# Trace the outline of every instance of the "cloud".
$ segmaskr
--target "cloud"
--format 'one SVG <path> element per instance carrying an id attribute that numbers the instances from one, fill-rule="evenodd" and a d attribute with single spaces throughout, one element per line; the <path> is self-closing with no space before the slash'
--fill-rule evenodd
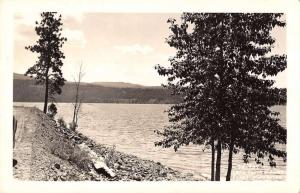
<path id="1" fill-rule="evenodd" d="M 26 25 L 33 26 L 35 25 L 35 21 L 40 21 L 41 19 L 41 15 L 40 17 L 41 12 L 18 12 L 14 14 L 14 20 L 15 24 L 22 24 Z M 83 13 L 79 12 L 59 12 L 58 11 L 57 16 L 61 14 L 64 21 L 72 23 L 81 23 L 83 19 L 84 15 Z"/>
<path id="2" fill-rule="evenodd" d="M 136 55 L 137 54 L 141 54 L 145 55 L 150 53 L 153 52 L 154 49 L 150 46 L 149 45 L 145 45 L 133 44 L 135 45 L 123 46 L 125 45 L 119 46 L 121 45 L 114 46 L 115 49 L 120 51 L 125 54 L 132 54 Z"/>
<path id="3" fill-rule="evenodd" d="M 87 42 L 87 41 L 84 34 L 81 30 L 77 30 L 66 28 L 67 29 L 63 29 L 62 34 L 62 36 L 67 38 L 68 45 L 80 47 L 85 47 L 85 46 Z"/>
<path id="4" fill-rule="evenodd" d="M 15 27 L 14 34 L 15 40 L 19 41 L 28 40 L 32 40 L 36 39 L 36 34 L 33 27 L 27 25 L 21 24 L 20 25 Z"/>
<path id="5" fill-rule="evenodd" d="M 65 25 L 66 23 L 68 26 L 72 26 L 76 27 L 81 24 L 83 20 L 84 14 L 80 12 L 63 12 L 62 14 L 62 18 Z"/>
<path id="6" fill-rule="evenodd" d="M 40 14 L 41 13 L 35 12 L 21 12 L 23 13 L 18 12 L 20 13 L 15 13 L 14 16 L 14 24 L 17 25 L 18 25 L 35 26 L 35 22 L 40 20 L 41 19 Z"/>

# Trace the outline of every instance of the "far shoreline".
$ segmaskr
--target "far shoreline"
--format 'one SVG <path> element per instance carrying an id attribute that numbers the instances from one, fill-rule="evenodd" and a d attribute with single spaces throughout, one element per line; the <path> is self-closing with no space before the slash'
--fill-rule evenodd
<path id="1" fill-rule="evenodd" d="M 130 104 L 147 105 L 173 105 L 177 103 L 133 103 L 117 102 L 82 102 L 82 104 Z M 26 101 L 13 101 L 13 103 L 44 103 L 44 101 L 28 101 L 30 102 Z M 55 102 L 55 104 L 64 103 L 68 104 L 68 103 L 72 104 L 74 102 Z M 277 105 L 273 105 L 276 106 L 285 106 L 288 104 L 275 104 Z M 13 106 L 15 106 L 14 104 Z"/>

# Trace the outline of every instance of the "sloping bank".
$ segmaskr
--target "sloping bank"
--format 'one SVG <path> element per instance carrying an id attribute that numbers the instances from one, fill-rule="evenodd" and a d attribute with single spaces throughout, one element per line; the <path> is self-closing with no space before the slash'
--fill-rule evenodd
<path id="1" fill-rule="evenodd" d="M 17 132 L 23 128 L 33 127 L 32 132 L 32 136 L 28 135 L 26 139 L 20 140 L 16 139 L 16 146 L 14 149 L 14 157 L 19 162 L 14 168 L 14 177 L 19 179 L 32 180 L 61 180 L 74 181 L 82 180 L 105 181 L 114 181 L 118 180 L 129 181 L 133 180 L 136 181 L 184 180 L 188 181 L 193 180 L 207 180 L 204 178 L 197 178 L 189 174 L 185 174 L 181 173 L 154 161 L 141 159 L 135 156 L 119 152 L 112 148 L 99 144 L 80 133 L 69 129 L 57 123 L 42 112 L 36 108 L 14 107 L 14 113 L 19 120 L 24 116 L 28 117 L 23 122 L 19 129 L 19 122 Z M 31 144 L 31 152 L 28 152 L 29 161 L 25 162 L 26 156 L 24 150 L 18 146 L 22 145 L 20 141 L 29 140 L 28 144 Z M 28 175 L 19 174 L 26 171 Z M 26 163 L 27 166 L 21 165 Z M 17 155 L 22 154 L 22 156 Z"/>

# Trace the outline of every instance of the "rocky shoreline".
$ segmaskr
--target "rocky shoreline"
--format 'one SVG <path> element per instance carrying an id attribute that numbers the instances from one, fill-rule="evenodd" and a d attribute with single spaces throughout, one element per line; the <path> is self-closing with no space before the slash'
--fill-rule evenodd
<path id="1" fill-rule="evenodd" d="M 113 148 L 97 143 L 81 133 L 73 131 L 62 124 L 57 124 L 54 120 L 50 118 L 37 108 L 15 107 L 14 108 L 34 118 L 34 126 L 36 127 L 32 142 L 32 146 L 30 170 L 30 180 L 70 181 L 81 181 L 85 180 L 98 181 L 197 181 L 208 180 L 204 177 L 202 178 L 196 177 L 191 174 L 184 174 L 161 164 L 162 163 L 142 159 L 136 156 L 127 154 L 117 151 Z M 18 179 L 18 165 L 23 164 L 19 162 L 14 168 L 14 176 Z M 14 151 L 14 156 L 19 153 Z"/>

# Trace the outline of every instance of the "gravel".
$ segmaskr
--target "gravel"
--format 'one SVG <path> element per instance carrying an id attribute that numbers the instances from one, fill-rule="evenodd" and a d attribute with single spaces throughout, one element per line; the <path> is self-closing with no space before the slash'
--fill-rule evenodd
<path id="1" fill-rule="evenodd" d="M 31 168 L 26 170 L 27 175 L 21 174 L 17 167 L 14 168 L 14 177 L 18 179 L 52 181 L 83 181 L 87 180 L 92 181 L 178 181 L 195 181 L 208 180 L 204 178 L 194 177 L 193 175 L 181 173 L 158 162 L 142 159 L 135 156 L 119 152 L 114 149 L 101 144 L 98 144 L 81 133 L 62 127 L 58 127 L 55 121 L 50 118 L 37 108 L 26 108 L 18 107 L 15 112 L 19 118 L 26 115 L 27 119 L 25 120 L 24 127 L 34 127 L 33 132 L 27 137 L 31 144 L 31 152 L 27 153 L 31 164 L 24 166 Z M 95 171 L 87 162 L 86 168 L 81 166 L 75 160 L 68 157 L 80 143 L 85 143 L 89 148 L 104 158 L 109 168 L 113 170 L 116 175 L 115 177 L 109 177 L 100 172 Z M 17 166 L 23 164 L 17 154 L 21 154 L 20 149 L 14 148 L 14 157 L 18 162 Z M 29 179 L 25 178 L 21 176 L 29 176 Z"/>

